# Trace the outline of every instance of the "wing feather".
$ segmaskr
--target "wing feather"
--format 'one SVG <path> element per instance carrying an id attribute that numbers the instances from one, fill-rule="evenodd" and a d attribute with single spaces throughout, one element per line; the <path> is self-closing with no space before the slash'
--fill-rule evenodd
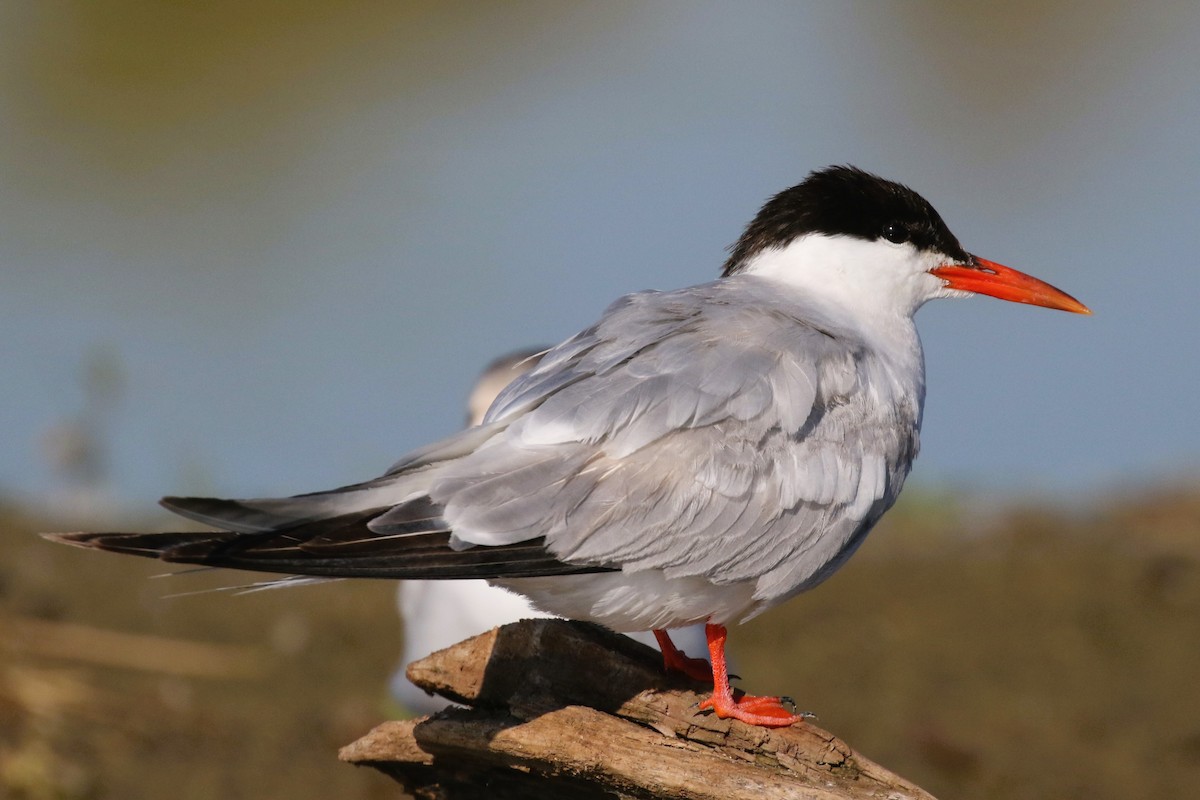
<path id="1" fill-rule="evenodd" d="M 715 583 L 758 579 L 773 592 L 810 578 L 875 521 L 893 500 L 915 448 L 917 407 L 880 417 L 875 394 L 864 391 L 864 383 L 880 384 L 865 344 L 851 334 L 802 322 L 762 292 L 723 301 L 728 285 L 711 284 L 667 295 L 641 293 L 615 304 L 598 324 L 549 354 L 527 380 L 508 388 L 489 412 L 489 418 L 511 420 L 510 428 L 486 451 L 468 455 L 448 466 L 430 488 L 431 496 L 445 503 L 448 519 L 462 545 L 507 543 L 542 536 L 549 551 L 565 562 L 664 570 L 669 577 L 702 576 Z M 533 487 L 513 478 L 520 491 L 501 493 L 510 480 L 503 473 L 483 467 L 486 462 L 520 464 L 537 452 L 554 452 Z M 473 493 L 472 487 L 483 484 L 489 491 Z"/>
<path id="2" fill-rule="evenodd" d="M 714 584 L 755 581 L 755 599 L 774 601 L 825 577 L 845 559 L 895 497 L 916 451 L 923 380 L 902 385 L 857 334 L 825 323 L 796 296 L 780 297 L 780 285 L 744 274 L 683 290 L 633 294 L 612 304 L 598 323 L 545 354 L 537 367 L 503 391 L 479 426 L 407 455 L 380 478 L 336 490 L 288 498 L 229 501 L 200 498 L 167 498 L 167 507 L 227 531 L 172 541 L 101 533 L 72 543 L 177 560 L 301 574 L 394 577 L 522 577 L 620 569 L 629 572 L 660 570 L 669 578 L 702 578 Z"/>

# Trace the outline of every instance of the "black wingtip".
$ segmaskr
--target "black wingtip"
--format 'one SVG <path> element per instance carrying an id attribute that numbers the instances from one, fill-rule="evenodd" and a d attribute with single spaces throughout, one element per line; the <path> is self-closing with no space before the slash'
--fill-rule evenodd
<path id="1" fill-rule="evenodd" d="M 68 533 L 41 533 L 42 537 L 50 541 L 84 549 L 98 550 L 172 561 L 189 545 L 201 547 L 206 553 L 228 541 L 232 534 L 220 532 L 216 533 L 166 532 L 160 533 L 98 532 L 72 532 Z"/>
<path id="2" fill-rule="evenodd" d="M 38 534 L 49 541 L 83 549 L 107 551 L 152 557 L 161 557 L 163 546 L 148 548 L 137 544 L 148 535 L 142 534 L 100 532 L 79 532 L 59 533 L 55 532 Z"/>
<path id="3" fill-rule="evenodd" d="M 174 496 L 164 496 L 158 502 L 162 507 L 173 512 L 179 512 L 201 498 Z"/>
<path id="4" fill-rule="evenodd" d="M 82 532 L 70 532 L 66 533 L 54 532 L 42 532 L 37 534 L 42 538 L 52 542 L 87 549 L 96 549 L 98 546 L 93 540 L 101 534 Z"/>

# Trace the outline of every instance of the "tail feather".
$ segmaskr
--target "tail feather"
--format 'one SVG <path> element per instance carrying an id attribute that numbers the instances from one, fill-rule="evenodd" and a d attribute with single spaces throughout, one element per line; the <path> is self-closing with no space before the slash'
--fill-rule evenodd
<path id="1" fill-rule="evenodd" d="M 174 513 L 200 523 L 243 534 L 262 534 L 306 524 L 358 514 L 377 513 L 401 501 L 383 487 L 360 484 L 326 492 L 282 498 L 232 499 L 197 497 L 163 497 L 159 504 Z"/>
<path id="2" fill-rule="evenodd" d="M 197 497 L 165 497 L 160 501 L 163 506 L 177 514 L 213 527 L 245 534 L 265 533 L 334 517 L 390 508 L 417 500 L 427 494 L 440 465 L 473 452 L 507 427 L 507 423 L 494 423 L 464 430 L 411 453 L 378 478 L 330 490 L 280 498 L 264 498 L 233 500 Z"/>

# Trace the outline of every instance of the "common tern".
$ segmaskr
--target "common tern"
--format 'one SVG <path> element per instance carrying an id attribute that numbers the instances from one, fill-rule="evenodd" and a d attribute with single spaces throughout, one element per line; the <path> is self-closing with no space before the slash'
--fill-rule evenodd
<path id="1" fill-rule="evenodd" d="M 396 578 L 484 578 L 526 596 L 543 611 L 624 631 L 656 630 L 667 667 L 713 680 L 713 694 L 700 705 L 722 717 L 764 726 L 787 726 L 802 718 L 776 697 L 756 697 L 731 689 L 725 663 L 726 624 L 750 618 L 822 582 L 846 562 L 899 493 L 917 452 L 925 389 L 923 354 L 912 316 L 927 300 L 981 295 L 1086 314 L 1085 305 L 1040 280 L 966 252 L 928 201 L 906 187 L 847 165 L 821 169 L 768 200 L 732 248 L 719 279 L 687 288 L 630 294 L 614 302 L 595 323 L 548 351 L 536 368 L 506 387 L 481 424 L 406 455 L 381 477 L 324 492 L 269 499 L 164 498 L 167 509 L 221 529 L 210 533 L 79 533 L 50 535 L 64 543 L 186 563 L 312 576 Z M 674 649 L 664 630 L 704 623 L 712 665 Z"/>
<path id="2" fill-rule="evenodd" d="M 498 626 L 524 619 L 551 616 L 532 606 L 528 598 L 479 579 L 456 580 L 400 580 L 397 592 L 397 605 L 403 621 L 403 648 L 400 666 L 390 680 L 391 694 L 410 711 L 424 714 L 433 713 L 446 707 L 449 701 L 426 693 L 408 680 L 404 666 L 422 657 Z M 468 396 L 466 425 L 479 425 L 498 394 L 512 381 L 534 368 L 547 347 L 521 349 L 498 357 L 487 365 Z M 683 650 L 707 648 L 703 624 L 670 631 L 670 639 Z M 629 632 L 630 637 L 650 646 L 655 638 L 648 632 Z"/>

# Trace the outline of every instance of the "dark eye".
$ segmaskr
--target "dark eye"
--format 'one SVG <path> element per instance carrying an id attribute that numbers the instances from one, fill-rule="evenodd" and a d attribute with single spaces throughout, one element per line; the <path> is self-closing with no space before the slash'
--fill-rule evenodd
<path id="1" fill-rule="evenodd" d="M 883 237 L 889 241 L 898 244 L 906 242 L 910 239 L 910 234 L 907 228 L 899 222 L 891 222 L 886 225 L 883 230 Z"/>

